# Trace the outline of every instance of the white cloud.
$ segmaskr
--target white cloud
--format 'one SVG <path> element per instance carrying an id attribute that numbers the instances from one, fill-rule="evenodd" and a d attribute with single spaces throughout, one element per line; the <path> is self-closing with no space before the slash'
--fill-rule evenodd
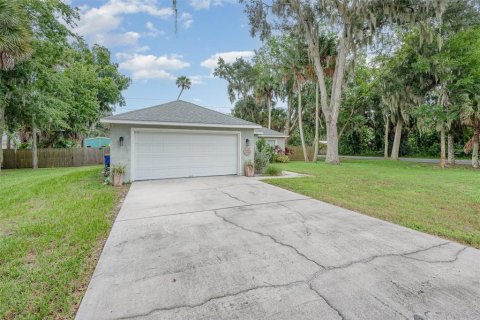
<path id="1" fill-rule="evenodd" d="M 212 5 L 215 6 L 219 6 L 226 2 L 236 2 L 233 0 L 190 0 L 190 5 L 196 10 L 209 9 Z"/>
<path id="2" fill-rule="evenodd" d="M 156 37 L 159 35 L 164 35 L 165 33 L 164 31 L 157 29 L 151 21 L 149 21 L 146 23 L 146 27 L 148 31 L 147 34 L 147 35 L 152 37 Z"/>
<path id="3" fill-rule="evenodd" d="M 223 58 L 226 63 L 232 63 L 238 58 L 243 58 L 248 59 L 254 56 L 254 52 L 252 51 L 229 51 L 231 52 L 227 52 L 217 53 L 211 56 L 207 59 L 201 62 L 201 66 L 211 69 L 212 72 L 217 67 L 219 58 Z"/>
<path id="4" fill-rule="evenodd" d="M 85 37 L 92 42 L 104 41 L 104 45 L 106 40 L 110 45 L 127 45 L 132 43 L 132 32 L 121 33 L 115 32 L 120 26 L 123 20 L 124 15 L 143 13 L 153 16 L 165 19 L 169 17 L 173 14 L 172 9 L 168 7 L 159 7 L 156 0 L 110 0 L 100 7 L 94 7 L 82 6 L 80 9 L 80 20 L 75 30 L 79 34 Z M 116 37 L 123 41 L 116 43 L 107 39 L 111 37 Z"/>
<path id="5" fill-rule="evenodd" d="M 204 84 L 204 80 L 203 82 L 204 77 L 199 75 L 191 75 L 193 76 L 188 76 L 188 78 L 192 81 L 190 82 L 194 85 L 197 85 Z"/>
<path id="6" fill-rule="evenodd" d="M 193 23 L 194 22 L 193 17 L 190 13 L 186 12 L 183 12 L 179 19 L 179 20 L 182 24 L 185 29 L 191 28 L 190 27 Z"/>
<path id="7" fill-rule="evenodd" d="M 99 33 L 95 35 L 91 38 L 94 42 L 106 46 L 127 46 L 125 45 L 133 46 L 137 45 L 139 38 L 140 40 L 140 33 L 129 31 L 131 32 L 119 33 L 115 33 L 105 34 Z"/>
<path id="8" fill-rule="evenodd" d="M 181 60 L 182 57 L 178 55 L 172 55 L 168 56 L 166 55 L 160 56 L 136 54 L 119 53 L 115 56 L 121 61 L 119 65 L 120 69 L 126 70 L 132 72 L 132 78 L 136 80 L 139 79 L 174 79 L 174 76 L 169 71 L 182 69 L 188 67 L 189 63 Z"/>

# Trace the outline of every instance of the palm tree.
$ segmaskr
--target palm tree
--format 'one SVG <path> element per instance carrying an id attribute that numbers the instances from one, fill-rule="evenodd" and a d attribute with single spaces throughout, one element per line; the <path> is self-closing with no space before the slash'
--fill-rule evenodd
<path id="1" fill-rule="evenodd" d="M 30 33 L 28 21 L 22 13 L 21 10 L 14 1 L 6 0 L 0 0 L 0 69 L 6 71 L 13 69 L 16 62 L 24 60 L 29 57 L 31 50 L 31 33 Z"/>
<path id="2" fill-rule="evenodd" d="M 18 5 L 14 1 L 8 0 L 0 0 L 0 71 L 7 71 L 12 70 L 17 62 L 27 59 L 31 52 L 31 35 L 28 21 Z M 0 138 L 5 130 L 5 121 L 4 117 L 7 97 L 9 96 L 0 90 Z M 0 147 L 0 172 L 3 161 L 3 154 Z M 2 77 L 0 72 L 0 78 Z"/>
<path id="3" fill-rule="evenodd" d="M 181 90 L 177 98 L 177 102 L 179 100 L 181 95 L 185 89 L 190 89 L 191 85 L 191 81 L 188 77 L 184 76 L 181 76 L 177 78 L 176 83 L 177 87 L 180 88 L 181 88 Z"/>

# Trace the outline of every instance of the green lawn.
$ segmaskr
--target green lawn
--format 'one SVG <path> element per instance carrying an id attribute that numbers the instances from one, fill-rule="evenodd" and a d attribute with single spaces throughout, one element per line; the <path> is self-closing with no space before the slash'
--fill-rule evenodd
<path id="1" fill-rule="evenodd" d="M 313 175 L 313 177 L 268 180 L 266 182 L 327 202 L 414 229 L 457 241 L 480 248 L 480 171 L 465 167 L 442 169 L 435 165 L 386 161 L 344 160 L 340 166 L 328 165 L 323 162 L 312 163 L 296 162 L 275 165 L 283 169 Z"/>
<path id="2" fill-rule="evenodd" d="M 73 168 L 4 170 L 0 178 L 0 319 L 72 319 L 88 283 L 104 241 L 110 230 L 117 203 L 124 189 L 119 190 L 102 184 L 100 176 L 101 167 L 91 167 Z"/>

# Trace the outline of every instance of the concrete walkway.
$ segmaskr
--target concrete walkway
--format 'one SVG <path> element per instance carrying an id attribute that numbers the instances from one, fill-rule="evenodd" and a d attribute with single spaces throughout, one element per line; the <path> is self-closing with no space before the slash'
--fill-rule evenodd
<path id="1" fill-rule="evenodd" d="M 240 177 L 217 177 L 137 182 L 133 184 L 114 225 L 77 315 L 78 320 L 105 319 L 320 319 L 416 319 L 480 319 L 480 251 L 472 248 L 375 219 L 269 185 L 255 179 Z"/>
<path id="2" fill-rule="evenodd" d="M 440 160 L 439 159 L 419 158 L 414 158 L 402 157 L 398 159 L 400 160 L 399 161 L 409 162 L 420 163 L 432 163 L 439 164 Z M 384 160 L 384 158 L 382 157 L 370 156 L 340 156 L 341 159 L 362 160 Z M 460 159 L 456 159 L 458 160 L 455 160 L 456 165 L 470 165 L 471 167 L 472 161 L 470 160 Z M 320 155 L 319 158 L 324 159 L 325 157 L 324 155 Z"/>

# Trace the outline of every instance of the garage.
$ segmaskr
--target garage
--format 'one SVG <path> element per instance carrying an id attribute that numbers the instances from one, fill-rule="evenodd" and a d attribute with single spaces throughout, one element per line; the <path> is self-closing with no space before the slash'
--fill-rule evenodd
<path id="1" fill-rule="evenodd" d="M 101 119 L 102 123 L 108 125 L 111 139 L 110 150 L 110 159 L 111 165 L 124 167 L 123 182 L 129 182 L 144 180 L 196 177 L 228 175 L 244 175 L 246 164 L 254 161 L 255 130 L 262 128 L 259 125 L 236 117 L 188 102 L 179 100 L 155 106 L 109 116 Z"/>
<path id="2" fill-rule="evenodd" d="M 239 147 L 240 132 L 201 131 L 181 130 L 137 130 L 133 129 L 133 179 L 138 180 L 172 178 L 229 175 L 235 175 L 239 173 Z"/>

